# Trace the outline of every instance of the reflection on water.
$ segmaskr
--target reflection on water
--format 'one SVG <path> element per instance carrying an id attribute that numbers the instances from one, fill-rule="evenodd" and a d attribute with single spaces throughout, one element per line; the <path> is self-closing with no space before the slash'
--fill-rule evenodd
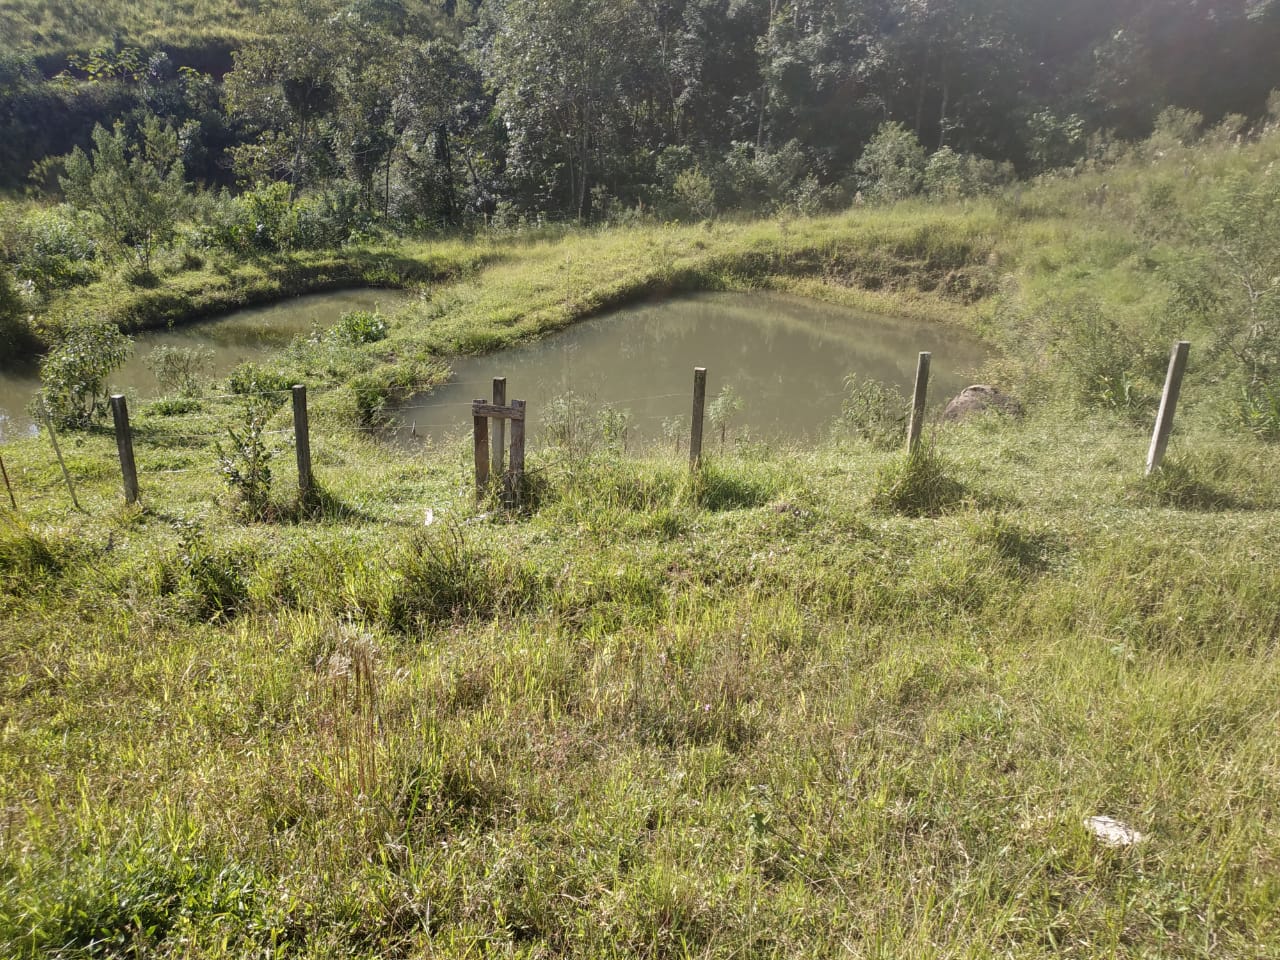
<path id="1" fill-rule="evenodd" d="M 593 409 L 606 403 L 630 414 L 629 438 L 642 442 L 662 438 L 666 423 L 687 432 L 694 366 L 708 367 L 708 406 L 727 385 L 741 398 L 742 408 L 731 420 L 731 432 L 773 439 L 813 436 L 827 429 L 840 407 L 845 377 L 851 373 L 884 381 L 909 393 L 919 351 L 933 351 L 929 401 L 941 404 L 967 384 L 989 353 L 979 341 L 959 330 L 934 324 L 875 316 L 801 298 L 767 293 L 706 294 L 629 308 L 575 326 L 547 338 L 490 355 L 456 360 L 453 380 L 428 395 L 417 396 L 393 413 L 398 442 L 439 442 L 470 429 L 469 401 L 489 395 L 492 376 L 507 377 L 507 396 L 529 402 L 530 440 L 537 442 L 539 422 L 550 401 L 571 391 L 590 400 Z"/>
<path id="2" fill-rule="evenodd" d="M 397 305 L 407 296 L 402 291 L 361 289 L 301 296 L 271 305 L 243 309 L 222 317 L 135 335 L 133 357 L 110 377 L 113 389 L 133 397 L 155 397 L 161 389 L 145 361 L 158 346 L 208 348 L 213 356 L 206 373 L 222 378 L 242 362 L 261 359 L 289 344 L 295 337 L 308 335 L 313 329 L 330 327 L 345 311 L 378 307 L 388 308 Z M 36 368 L 0 372 L 0 440 L 35 430 L 25 407 L 40 386 Z"/>

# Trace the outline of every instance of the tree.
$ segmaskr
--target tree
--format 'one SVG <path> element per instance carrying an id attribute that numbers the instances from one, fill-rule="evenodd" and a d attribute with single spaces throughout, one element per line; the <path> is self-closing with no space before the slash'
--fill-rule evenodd
<path id="1" fill-rule="evenodd" d="M 319 134 L 322 122 L 332 114 L 338 105 L 339 68 L 344 55 L 334 5 L 324 0 L 294 0 L 277 8 L 267 22 L 263 38 L 245 45 L 234 54 L 235 68 L 224 78 L 228 114 L 249 126 L 254 138 L 232 150 L 237 173 L 246 181 L 286 178 L 294 190 L 324 176 L 329 147 Z"/>
<path id="2" fill-rule="evenodd" d="M 897 200 L 916 194 L 922 187 L 926 164 L 925 152 L 914 133 L 900 122 L 884 123 L 868 143 L 857 165 L 857 170 L 870 196 L 878 200 Z"/>
<path id="3" fill-rule="evenodd" d="M 177 133 L 152 115 L 143 120 L 140 142 L 131 141 L 122 123 L 117 122 L 110 132 L 98 124 L 94 130 L 91 156 L 78 148 L 66 159 L 66 175 L 59 179 L 69 203 L 94 215 L 103 245 L 126 260 L 139 276 L 149 273 L 155 248 L 170 243 L 187 201 L 185 180 Z"/>
<path id="4" fill-rule="evenodd" d="M 487 78 L 496 93 L 497 106 L 511 128 L 513 160 L 526 164 L 532 173 L 549 177 L 549 190 L 566 192 L 569 206 L 579 220 L 589 219 L 591 191 L 608 159 L 613 140 L 626 121 L 621 109 L 626 97 L 623 82 L 640 25 L 634 0 L 509 0 L 502 8 L 486 58 Z M 560 180 L 557 167 L 564 169 L 568 179 Z"/>

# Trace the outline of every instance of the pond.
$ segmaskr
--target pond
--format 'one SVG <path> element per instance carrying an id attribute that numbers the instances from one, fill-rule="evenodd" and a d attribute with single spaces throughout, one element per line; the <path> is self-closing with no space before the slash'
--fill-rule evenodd
<path id="1" fill-rule="evenodd" d="M 136 334 L 133 356 L 109 378 L 115 392 L 123 392 L 132 399 L 158 396 L 162 390 L 145 361 L 159 346 L 208 348 L 213 355 L 205 374 L 216 377 L 223 377 L 243 362 L 263 359 L 288 345 L 295 337 L 309 335 L 314 327 L 325 328 L 335 323 L 345 311 L 399 305 L 408 295 L 402 291 L 379 289 L 355 289 L 301 296 L 266 306 L 248 308 L 207 320 Z M 0 440 L 34 431 L 34 425 L 26 407 L 40 385 L 36 366 L 27 369 L 0 371 Z"/>
<path id="2" fill-rule="evenodd" d="M 708 367 L 707 409 L 727 387 L 740 399 L 740 409 L 728 419 L 727 434 L 774 440 L 815 437 L 828 431 L 841 406 L 845 379 L 850 373 L 892 384 L 909 396 L 919 351 L 933 352 L 929 401 L 936 408 L 969 384 L 990 352 L 979 340 L 961 330 L 939 324 L 879 316 L 803 298 L 768 292 L 702 294 L 629 307 L 573 326 L 545 338 L 485 356 L 457 358 L 451 381 L 392 410 L 392 435 L 405 446 L 442 443 L 470 430 L 469 401 L 490 396 L 492 377 L 507 377 L 507 399 L 524 399 L 529 405 L 529 443 L 544 441 L 550 403 L 557 426 L 566 422 L 566 398 L 571 392 L 579 416 L 590 417 L 605 404 L 627 414 L 627 444 L 638 445 L 688 436 L 694 366 Z M 707 443 L 719 442 L 720 431 L 708 420 Z"/>

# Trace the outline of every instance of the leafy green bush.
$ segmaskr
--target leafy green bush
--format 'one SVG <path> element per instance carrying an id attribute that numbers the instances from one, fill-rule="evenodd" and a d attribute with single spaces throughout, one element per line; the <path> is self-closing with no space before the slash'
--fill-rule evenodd
<path id="1" fill-rule="evenodd" d="M 1055 332 L 1054 353 L 1066 374 L 1065 387 L 1075 400 L 1085 405 L 1109 408 L 1131 415 L 1146 415 L 1157 399 L 1165 362 L 1164 343 L 1148 335 L 1142 336 L 1096 301 L 1088 298 L 1077 298 L 1049 309 L 1049 316 L 1042 318 L 1044 328 Z"/>
<path id="2" fill-rule="evenodd" d="M 270 405 L 250 400 L 245 406 L 238 427 L 230 426 L 226 429 L 232 445 L 225 448 L 219 442 L 215 447 L 219 469 L 227 485 L 236 497 L 239 511 L 246 520 L 257 521 L 268 519 L 270 512 L 270 496 L 272 481 L 271 461 L 275 453 L 267 447 L 265 430 Z"/>
<path id="3" fill-rule="evenodd" d="M 100 411 L 105 410 L 108 400 L 108 376 L 129 358 L 133 342 L 111 323 L 85 322 L 72 327 L 63 340 L 43 361 L 40 373 L 43 386 L 40 399 L 58 425 L 77 427 L 87 425 Z"/>
<path id="4" fill-rule="evenodd" d="M 715 211 L 715 193 L 714 186 L 709 176 L 698 166 L 679 172 L 675 179 L 672 191 L 677 209 L 688 219 L 704 220 L 713 216 Z"/>
<path id="5" fill-rule="evenodd" d="M 958 153 L 945 145 L 930 156 L 925 167 L 923 177 L 923 189 L 929 196 L 941 199 L 960 199 L 987 193 L 1012 180 L 1014 174 L 1008 164 L 1000 165 L 988 159 L 968 154 Z"/>
<path id="6" fill-rule="evenodd" d="M 22 348 L 30 339 L 30 333 L 25 321 L 26 313 L 23 302 L 7 273 L 0 269 L 0 368 L 6 359 L 18 356 Z"/>
<path id="7" fill-rule="evenodd" d="M 259 395 L 273 393 L 282 393 L 290 388 L 291 380 L 282 374 L 268 370 L 252 362 L 245 362 L 233 370 L 228 379 L 228 390 L 232 393 L 240 395 Z"/>
<path id="8" fill-rule="evenodd" d="M 370 223 L 367 213 L 361 208 L 358 196 L 340 185 L 324 192 L 301 197 L 291 197 L 291 186 L 285 182 L 264 182 L 236 196 L 224 194 L 203 201 L 200 213 L 201 224 L 191 239 L 192 245 L 205 249 L 223 249 L 241 253 L 270 253 L 341 246 L 367 230 Z"/>
<path id="9" fill-rule="evenodd" d="M 66 204 L 60 207 L 38 209 L 26 215 L 16 229 L 17 264 L 16 273 L 20 279 L 29 280 L 42 295 L 91 282 L 97 275 L 94 263 L 99 248 L 91 233 L 90 218 Z"/>
<path id="10" fill-rule="evenodd" d="M 388 336 L 388 326 L 384 317 L 377 311 L 356 310 L 344 312 L 335 325 L 326 332 L 325 339 L 334 342 L 354 345 L 381 341 Z"/>
<path id="11" fill-rule="evenodd" d="M 817 184 L 807 184 L 805 179 L 812 176 L 813 164 L 798 141 L 793 140 L 773 149 L 758 149 L 753 145 L 736 141 L 715 173 L 716 195 L 724 197 L 733 205 L 748 211 L 771 211 L 795 206 L 797 191 L 804 191 Z"/>
<path id="12" fill-rule="evenodd" d="M 922 188 L 926 162 L 925 150 L 913 132 L 899 122 L 889 122 L 881 125 L 867 144 L 855 168 L 865 193 L 871 200 L 890 201 L 906 198 L 919 192 Z"/>

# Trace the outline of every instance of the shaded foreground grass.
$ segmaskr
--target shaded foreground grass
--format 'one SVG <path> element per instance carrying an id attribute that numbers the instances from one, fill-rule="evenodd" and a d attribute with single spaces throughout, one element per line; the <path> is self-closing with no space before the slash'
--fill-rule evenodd
<path id="1" fill-rule="evenodd" d="M 207 448 L 140 444 L 146 511 L 119 507 L 109 436 L 90 435 L 69 454 L 89 516 L 67 511 L 59 477 L 34 443 L 5 448 L 24 512 L 1 519 L 0 808 L 0 942 L 6 955 L 361 956 L 1263 956 L 1280 944 L 1280 835 L 1271 809 L 1280 786 L 1276 655 L 1280 485 L 1268 450 L 1206 434 L 1180 438 L 1173 456 L 1222 502 L 1178 504 L 1133 483 L 1145 448 L 1141 432 L 1113 420 L 1069 422 L 1049 409 L 1023 423 L 994 419 L 940 432 L 932 441 L 962 493 L 924 519 L 879 506 L 899 456 L 833 440 L 814 453 L 752 447 L 713 462 L 696 483 L 676 461 L 536 454 L 539 503 L 524 515 L 482 517 L 471 504 L 463 444 L 407 460 L 365 435 L 321 424 L 313 441 L 319 478 L 346 518 L 255 526 L 230 522 Z M 1080 824 L 1090 814 L 1115 815 L 1151 836 L 1132 849 L 1099 848 Z"/>

